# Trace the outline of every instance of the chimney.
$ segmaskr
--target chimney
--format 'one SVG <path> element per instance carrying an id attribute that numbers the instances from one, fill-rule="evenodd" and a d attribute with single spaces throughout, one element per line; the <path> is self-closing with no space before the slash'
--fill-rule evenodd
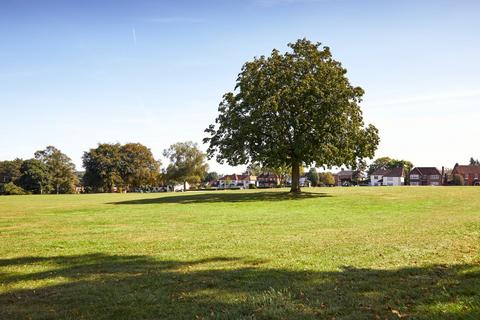
<path id="1" fill-rule="evenodd" d="M 442 180 L 442 185 L 446 184 L 445 183 L 446 178 L 445 175 L 445 170 L 444 166 L 442 166 L 442 170 L 441 174 Z"/>

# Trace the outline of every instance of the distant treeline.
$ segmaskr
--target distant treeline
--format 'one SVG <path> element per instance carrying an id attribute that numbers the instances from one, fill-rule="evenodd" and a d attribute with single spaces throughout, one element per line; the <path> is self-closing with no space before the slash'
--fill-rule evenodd
<path id="1" fill-rule="evenodd" d="M 206 162 L 206 156 L 194 142 L 184 142 L 174 144 L 164 151 L 164 155 L 169 161 L 169 165 L 162 169 L 160 160 L 155 159 L 150 149 L 139 143 L 116 144 L 102 143 L 86 152 L 82 156 L 84 172 L 77 172 L 73 163 L 69 157 L 53 146 L 49 146 L 34 153 L 34 157 L 26 160 L 18 159 L 10 161 L 0 161 L 0 194 L 56 194 L 82 192 L 98 192 L 131 191 L 135 189 L 164 185 L 171 185 L 188 182 L 193 183 L 200 183 L 207 175 L 208 166 Z"/>

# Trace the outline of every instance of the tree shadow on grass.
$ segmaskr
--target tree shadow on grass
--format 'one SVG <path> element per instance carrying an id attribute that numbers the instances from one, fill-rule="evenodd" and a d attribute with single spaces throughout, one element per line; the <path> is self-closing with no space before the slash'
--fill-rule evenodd
<path id="1" fill-rule="evenodd" d="M 189 193 L 178 195 L 167 195 L 156 198 L 138 199 L 108 203 L 111 204 L 151 204 L 172 203 L 185 204 L 208 203 L 218 203 L 223 202 L 227 203 L 246 202 L 279 201 L 300 200 L 326 197 L 330 197 L 330 195 L 323 193 L 317 193 L 303 192 L 298 194 L 285 192 L 233 192 L 211 191 L 207 193 Z"/>
<path id="2" fill-rule="evenodd" d="M 147 256 L 113 256 L 102 254 L 75 256 L 39 257 L 27 257 L 0 260 L 0 319 L 334 319 L 480 319 L 480 266 L 472 264 L 404 268 L 395 270 L 362 269 L 346 267 L 338 271 L 322 272 L 298 271 L 263 267 L 262 262 L 221 257 L 192 261 L 159 261 Z M 22 272 L 8 271 L 20 267 Z M 27 266 L 31 271 L 26 274 Z"/>

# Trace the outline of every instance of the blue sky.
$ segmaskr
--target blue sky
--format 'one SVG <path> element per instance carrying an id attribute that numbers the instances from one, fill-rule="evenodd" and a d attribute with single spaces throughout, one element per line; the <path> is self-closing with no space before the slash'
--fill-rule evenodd
<path id="1" fill-rule="evenodd" d="M 243 63 L 258 55 L 267 54 L 274 48 L 285 50 L 288 43 L 304 37 L 330 46 L 334 55 L 347 68 L 350 81 L 366 90 L 363 106 L 365 121 L 378 126 L 382 140 L 376 155 L 409 159 L 417 165 L 454 167 L 455 162 L 467 162 L 470 156 L 480 157 L 480 35 L 480 3 L 475 1 L 347 1 L 337 0 L 153 1 L 69 1 L 1 0 L 0 8 L 0 159 L 26 158 L 47 145 L 55 145 L 70 156 L 80 169 L 82 153 L 100 142 L 140 142 L 151 148 L 157 158 L 161 158 L 162 150 L 174 142 L 190 140 L 201 143 L 203 131 L 214 120 L 222 94 L 233 89 L 236 77 Z M 211 168 L 220 172 L 240 171 L 210 161 Z"/>

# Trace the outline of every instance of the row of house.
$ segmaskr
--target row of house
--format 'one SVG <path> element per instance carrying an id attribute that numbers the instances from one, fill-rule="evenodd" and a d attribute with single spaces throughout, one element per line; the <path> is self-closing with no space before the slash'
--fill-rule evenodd
<path id="1" fill-rule="evenodd" d="M 370 186 L 400 186 L 405 184 L 405 177 L 408 173 L 409 181 L 410 186 L 432 186 L 449 185 L 449 177 L 458 176 L 462 176 L 465 185 L 476 186 L 480 186 L 480 166 L 476 165 L 459 165 L 458 162 L 450 173 L 446 173 L 443 167 L 441 171 L 435 167 L 416 167 L 407 173 L 401 167 L 388 170 L 382 169 L 376 170 L 370 177 Z"/>
<path id="2" fill-rule="evenodd" d="M 441 171 L 435 167 L 416 167 L 409 171 L 405 171 L 403 167 L 399 167 L 390 169 L 379 169 L 375 171 L 365 180 L 360 171 L 350 170 L 342 170 L 334 175 L 336 186 L 367 185 L 374 186 L 399 186 L 404 185 L 408 177 L 409 185 L 416 186 L 428 185 L 433 186 L 448 185 L 453 184 L 453 177 L 458 176 L 462 177 L 463 181 L 463 185 L 472 186 L 480 186 L 480 165 L 460 165 L 457 163 L 452 170 L 447 171 L 442 167 Z"/>
<path id="3" fill-rule="evenodd" d="M 451 172 L 446 173 L 444 167 L 440 170 L 435 167 L 415 167 L 407 173 L 403 167 L 388 169 L 379 169 L 373 172 L 367 180 L 364 179 L 360 171 L 348 170 L 343 169 L 334 175 L 336 186 L 364 185 L 377 186 L 400 186 L 404 185 L 407 177 L 411 186 L 433 186 L 448 185 L 451 177 L 457 175 L 462 177 L 464 181 L 464 185 L 480 186 L 480 166 L 476 165 L 460 165 L 457 163 Z M 263 173 L 257 176 L 246 173 L 240 175 L 234 174 L 223 176 L 216 181 L 210 182 L 210 187 L 214 187 L 222 189 L 235 188 L 245 189 L 254 187 L 265 188 L 271 188 L 281 186 L 287 186 L 291 184 L 291 178 L 287 176 L 283 179 L 280 175 L 273 173 Z M 301 187 L 307 187 L 312 184 L 304 175 L 300 180 Z"/>

